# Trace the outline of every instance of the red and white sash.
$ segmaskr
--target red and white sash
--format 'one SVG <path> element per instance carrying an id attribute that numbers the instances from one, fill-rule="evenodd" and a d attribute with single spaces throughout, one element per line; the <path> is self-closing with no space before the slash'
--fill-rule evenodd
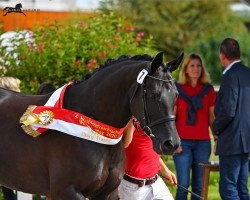
<path id="1" fill-rule="evenodd" d="M 64 94 L 67 87 L 73 83 L 71 82 L 62 87 L 55 91 L 49 99 L 44 106 L 29 106 L 27 110 L 20 119 L 20 122 L 23 123 L 22 127 L 25 132 L 34 137 L 36 137 L 48 129 L 52 129 L 74 136 L 95 142 L 103 144 L 112 145 L 117 144 L 121 140 L 124 128 L 116 128 L 90 118 L 77 112 L 62 108 Z"/>

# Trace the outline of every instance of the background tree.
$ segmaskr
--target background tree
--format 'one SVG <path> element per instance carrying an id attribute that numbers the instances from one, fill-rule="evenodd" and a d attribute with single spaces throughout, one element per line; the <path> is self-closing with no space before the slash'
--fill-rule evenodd
<path id="1" fill-rule="evenodd" d="M 222 72 L 224 69 L 221 64 L 218 56 L 218 52 L 219 48 L 218 46 L 225 37 L 231 37 L 236 38 L 239 42 L 241 50 L 241 58 L 244 64 L 248 66 L 250 66 L 250 35 L 249 33 L 240 34 L 232 34 L 224 32 L 222 33 L 218 33 L 217 37 L 216 35 L 210 37 L 205 40 L 199 40 L 198 41 L 185 51 L 189 53 L 192 52 L 196 52 L 200 54 L 203 58 L 205 65 L 208 70 L 210 74 L 211 79 L 213 83 L 219 85 L 221 81 L 222 77 Z"/>
<path id="2" fill-rule="evenodd" d="M 217 0 L 187 0 L 183 1 L 169 0 L 108 0 L 102 2 L 100 10 L 105 13 L 112 11 L 118 16 L 122 15 L 133 21 L 136 25 L 138 31 L 144 31 L 148 35 L 152 35 L 156 41 L 156 48 L 161 51 L 164 51 L 169 58 L 175 57 L 179 52 L 183 50 L 187 53 L 193 51 L 200 54 L 201 52 L 212 78 L 213 83 L 220 83 L 221 69 L 218 57 L 218 46 L 222 39 L 226 37 L 232 37 L 241 38 L 241 41 L 250 36 L 242 18 L 232 11 L 229 6 L 232 1 L 228 0 L 219 1 Z M 243 48 L 244 51 L 249 50 Z"/>

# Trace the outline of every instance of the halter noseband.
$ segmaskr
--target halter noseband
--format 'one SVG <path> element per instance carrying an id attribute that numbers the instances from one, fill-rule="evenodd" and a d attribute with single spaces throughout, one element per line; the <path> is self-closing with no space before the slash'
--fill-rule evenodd
<path id="1" fill-rule="evenodd" d="M 141 85 L 142 95 L 142 99 L 144 111 L 143 121 L 145 122 L 140 123 L 140 125 L 142 129 L 148 137 L 155 137 L 155 136 L 152 132 L 151 128 L 158 125 L 168 122 L 175 121 L 176 118 L 175 115 L 169 115 L 165 117 L 159 119 L 152 122 L 150 120 L 148 112 L 146 97 L 147 92 L 144 81 L 146 77 L 148 77 L 158 81 L 161 81 L 165 83 L 169 83 L 169 82 L 173 81 L 173 79 L 167 80 L 162 79 L 146 74 L 140 84 L 137 80 L 137 84 L 132 96 L 130 100 L 130 104 L 132 103 L 132 99 L 133 100 L 138 89 L 139 85 Z M 147 67 L 147 70 L 148 72 L 148 68 L 151 66 Z M 139 74 L 138 77 L 140 74 L 139 72 Z"/>

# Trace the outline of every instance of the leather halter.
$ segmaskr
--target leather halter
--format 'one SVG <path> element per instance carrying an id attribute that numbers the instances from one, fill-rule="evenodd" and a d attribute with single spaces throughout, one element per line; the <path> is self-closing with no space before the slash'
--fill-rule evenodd
<path id="1" fill-rule="evenodd" d="M 156 120 L 152 122 L 150 120 L 148 111 L 146 97 L 147 91 L 145 85 L 145 79 L 147 79 L 147 77 L 152 79 L 166 83 L 173 81 L 173 79 L 167 80 L 161 79 L 147 74 L 142 84 L 137 83 L 136 87 L 130 100 L 130 104 L 131 104 L 139 87 L 139 84 L 142 91 L 142 99 L 144 111 L 143 115 L 143 122 L 140 122 L 140 125 L 142 129 L 148 137 L 155 137 L 155 136 L 152 132 L 151 128 L 158 125 L 163 124 L 167 122 L 175 121 L 176 118 L 175 115 L 167 115 L 167 116 Z M 150 71 L 148 69 L 150 66 L 146 68 L 148 70 L 146 71 Z"/>

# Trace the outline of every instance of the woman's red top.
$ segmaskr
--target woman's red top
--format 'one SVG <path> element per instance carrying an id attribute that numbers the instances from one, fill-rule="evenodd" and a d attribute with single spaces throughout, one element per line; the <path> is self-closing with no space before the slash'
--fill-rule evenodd
<path id="1" fill-rule="evenodd" d="M 177 108 L 176 119 L 176 125 L 179 136 L 181 139 L 200 140 L 208 140 L 210 139 L 209 132 L 209 107 L 213 107 L 215 103 L 216 94 L 214 89 L 212 86 L 208 93 L 204 96 L 202 100 L 203 106 L 202 108 L 197 110 L 196 113 L 196 124 L 192 126 L 193 125 L 188 125 L 186 124 L 187 116 L 189 105 L 187 102 L 180 97 L 178 97 L 176 104 Z M 192 87 L 189 83 L 184 85 L 180 85 L 181 87 L 185 92 L 185 93 L 191 97 L 200 93 L 203 87 L 203 85 L 201 84 L 197 84 L 196 87 Z"/>
<path id="2" fill-rule="evenodd" d="M 133 136 L 132 142 L 130 144 L 126 149 L 125 147 L 126 158 L 125 173 L 132 177 L 142 179 L 154 177 L 159 172 L 160 168 L 160 157 L 153 149 L 153 144 L 151 138 L 144 135 L 145 134 L 143 130 L 142 130 L 140 126 L 138 126 L 138 130 L 135 129 Z"/>

